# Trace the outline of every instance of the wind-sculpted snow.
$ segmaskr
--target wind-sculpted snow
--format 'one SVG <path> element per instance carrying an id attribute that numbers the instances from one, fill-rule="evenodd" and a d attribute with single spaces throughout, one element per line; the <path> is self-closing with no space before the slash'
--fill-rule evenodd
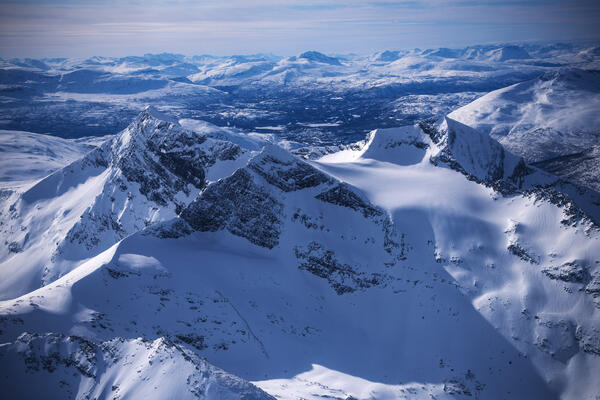
<path id="1" fill-rule="evenodd" d="M 585 288 L 585 292 L 593 297 L 596 307 L 600 309 L 600 272 L 596 271 L 592 276 L 590 281 Z M 598 343 L 598 347 L 600 350 L 600 343 Z"/>
<path id="2" fill-rule="evenodd" d="M 438 143 L 440 150 L 431 161 L 435 163 L 440 162 L 448 164 L 453 167 L 471 175 L 483 181 L 491 182 L 503 179 L 505 175 L 505 153 L 503 147 L 488 136 L 477 131 L 469 128 L 449 118 L 445 118 L 444 122 L 439 129 L 442 131 L 442 136 Z M 506 160 L 509 163 L 517 164 L 512 160 Z"/>
<path id="3" fill-rule="evenodd" d="M 378 130 L 373 132 L 364 147 L 361 157 L 368 158 L 377 159 L 381 161 L 389 161 L 405 165 L 409 165 L 419 163 L 425 157 L 426 151 L 430 146 L 430 141 L 423 135 L 423 131 L 417 126 L 401 127 L 402 133 L 398 132 L 398 129 Z"/>
<path id="4" fill-rule="evenodd" d="M 27 132 L 9 131 L 0 130 L 0 147 L 2 151 L 2 156 L 0 160 L 0 188 L 14 189 L 29 185 L 37 180 L 42 178 L 80 158 L 95 147 L 84 143 L 80 143 L 55 137 Z"/>
<path id="5" fill-rule="evenodd" d="M 499 143 L 484 133 L 471 128 L 446 117 L 438 127 L 421 123 L 420 126 L 436 144 L 429 159 L 434 164 L 446 165 L 462 173 L 469 178 L 492 187 L 499 192 L 508 195 L 512 193 L 520 193 L 533 196 L 538 199 L 551 202 L 564 210 L 564 217 L 561 221 L 566 225 L 576 225 L 580 223 L 584 226 L 597 229 L 600 224 L 600 194 L 592 190 L 588 190 L 571 182 L 565 181 L 529 165 L 521 158 L 504 149 Z"/>
<path id="6" fill-rule="evenodd" d="M 600 222 L 600 194 L 596 192 L 549 174 L 527 163 L 520 157 L 513 154 L 488 135 L 446 117 L 436 123 L 429 121 L 423 121 L 413 126 L 389 129 L 379 129 L 370 133 L 366 140 L 345 147 L 336 153 L 328 153 L 327 148 L 323 151 L 313 150 L 312 154 L 321 154 L 320 162 L 343 162 L 365 160 L 376 160 L 402 166 L 418 165 L 424 163 L 448 167 L 461 173 L 469 179 L 492 188 L 503 195 L 509 196 L 515 194 L 530 196 L 541 201 L 548 201 L 560 207 L 564 213 L 562 221 L 565 225 L 580 225 L 589 229 L 597 229 Z M 307 158 L 306 152 L 299 152 Z"/>

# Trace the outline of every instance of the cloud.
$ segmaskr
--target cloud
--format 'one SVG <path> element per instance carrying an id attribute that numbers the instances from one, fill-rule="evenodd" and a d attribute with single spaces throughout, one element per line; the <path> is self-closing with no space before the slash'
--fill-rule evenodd
<path id="1" fill-rule="evenodd" d="M 394 1 L 334 0 L 323 1 L 239 0 L 220 1 L 160 0 L 91 1 L 59 0 L 1 0 L 0 5 L 0 55 L 122 55 L 128 52 L 142 53 L 147 51 L 210 52 L 217 54 L 268 51 L 290 54 L 319 45 L 319 50 L 368 52 L 386 48 L 462 45 L 474 42 L 600 38 L 600 4 L 591 1 L 523 0 L 485 1 L 449 0 Z"/>

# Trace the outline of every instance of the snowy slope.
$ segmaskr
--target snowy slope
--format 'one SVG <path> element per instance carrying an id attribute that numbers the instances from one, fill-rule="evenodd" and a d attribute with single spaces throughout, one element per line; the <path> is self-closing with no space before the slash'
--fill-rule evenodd
<path id="1" fill-rule="evenodd" d="M 48 175 L 58 169 L 80 158 L 87 152 L 92 150 L 94 146 L 63 139 L 51 136 L 25 132 L 0 130 L 0 175 L 0 189 L 18 189 Z"/>
<path id="2" fill-rule="evenodd" d="M 352 163 L 325 163 L 324 167 L 339 177 L 365 190 L 368 196 L 389 207 L 405 213 L 409 210 L 420 210 L 432 227 L 438 261 L 459 284 L 463 293 L 472 299 L 474 307 L 523 354 L 527 354 L 543 375 L 558 387 L 560 382 L 577 381 L 581 372 L 583 382 L 592 383 L 593 371 L 598 371 L 597 361 L 597 350 L 591 350 L 590 343 L 599 343 L 597 313 L 592 305 L 598 277 L 598 234 L 587 235 L 584 230 L 577 233 L 554 224 L 560 220 L 547 206 L 529 197 L 514 196 L 500 197 L 491 193 L 476 200 L 472 197 L 476 192 L 459 186 L 438 172 L 431 176 L 425 174 L 429 167 L 411 171 L 370 159 L 362 161 L 369 168 L 358 168 Z M 567 398 L 592 398 L 597 388 L 584 390 L 580 384 L 565 384 L 563 395 Z M 521 264 L 497 258 L 504 247 L 513 256 L 521 258 Z M 584 353 L 571 357 L 578 348 L 589 354 L 587 361 L 577 360 Z M 580 309 L 583 292 L 590 295 L 587 300 L 592 302 Z M 577 344 L 586 330 L 590 336 Z M 585 250 L 575 249 L 586 241 Z M 382 191 L 380 187 L 384 182 L 388 190 Z M 569 367 L 558 373 L 566 363 Z M 581 322 L 573 322 L 572 317 Z"/>
<path id="3" fill-rule="evenodd" d="M 435 165 L 448 167 L 463 174 L 470 180 L 483 184 L 505 195 L 520 193 L 545 199 L 566 208 L 565 223 L 570 224 L 582 219 L 592 221 L 596 225 L 600 224 L 600 194 L 593 190 L 586 189 L 582 186 L 560 178 L 525 163 L 523 159 L 513 154 L 488 135 L 458 122 L 448 116 L 436 124 L 422 122 L 413 126 L 376 130 L 371 132 L 366 140 L 345 147 L 337 152 L 328 152 L 328 148 L 308 153 L 304 151 L 300 152 L 305 158 L 314 159 L 321 155 L 321 162 L 343 162 L 356 161 L 364 158 L 390 162 L 401 165 L 409 165 L 425 159 Z M 590 169 L 589 173 L 594 174 L 595 169 Z"/>
<path id="4" fill-rule="evenodd" d="M 535 79 L 494 91 L 449 114 L 455 120 L 491 135 L 512 152 L 523 157 L 529 162 L 537 162 L 582 151 L 600 142 L 600 131 L 598 127 L 600 123 L 600 72 L 571 69 L 548 73 Z"/>
<path id="5" fill-rule="evenodd" d="M 274 145 L 266 145 L 204 187 L 174 218 L 156 221 L 41 288 L 14 298 L 3 288 L 6 300 L 0 303 L 0 342 L 12 344 L 5 352 L 12 354 L 23 332 L 83 337 L 101 347 L 117 338 L 136 347 L 140 336 L 151 343 L 173 343 L 281 398 L 353 397 L 430 398 L 592 398 L 600 389 L 595 377 L 600 369 L 600 233 L 593 220 L 599 215 L 590 200 L 587 217 L 563 196 L 560 201 L 546 194 L 560 185 L 556 178 L 526 165 L 486 135 L 447 118 L 438 126 L 419 125 L 374 132 L 363 144 L 309 163 Z M 145 135 L 180 129 L 161 119 L 141 124 Z M 129 140 L 124 133 L 112 144 L 119 149 Z M 127 369 L 115 362 L 115 375 Z"/>

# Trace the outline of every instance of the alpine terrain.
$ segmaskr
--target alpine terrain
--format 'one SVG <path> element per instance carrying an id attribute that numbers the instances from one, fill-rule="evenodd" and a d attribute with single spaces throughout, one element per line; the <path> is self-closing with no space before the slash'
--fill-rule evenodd
<path id="1" fill-rule="evenodd" d="M 221 57 L 162 54 L 120 58 L 1 60 L 3 125 L 0 138 L 0 381 L 5 398 L 86 399 L 597 399 L 600 392 L 600 87 L 598 46 L 512 44 L 384 52 L 365 57 L 326 55 L 312 50 L 287 58 L 265 55 Z M 53 123 L 59 111 L 68 109 L 61 126 Z M 18 116 L 32 108 L 30 119 Z"/>

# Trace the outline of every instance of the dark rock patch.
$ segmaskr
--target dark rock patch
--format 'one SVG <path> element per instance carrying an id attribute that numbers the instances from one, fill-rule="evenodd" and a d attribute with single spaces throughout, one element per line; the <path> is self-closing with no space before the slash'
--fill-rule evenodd
<path id="1" fill-rule="evenodd" d="M 325 202 L 352 209 L 361 212 L 365 218 L 370 218 L 383 215 L 382 211 L 372 206 L 355 193 L 347 184 L 341 183 L 332 188 L 315 196 L 318 199 Z"/>
<path id="2" fill-rule="evenodd" d="M 204 232 L 208 231 L 212 232 L 225 229 L 235 235 L 248 239 L 251 243 L 271 249 L 279 243 L 281 220 L 283 205 L 274 198 L 262 187 L 255 183 L 252 176 L 247 170 L 239 169 L 229 178 L 219 181 L 211 185 L 182 212 L 181 216 L 194 230 Z"/>
<path id="3" fill-rule="evenodd" d="M 571 261 L 558 266 L 551 266 L 545 268 L 541 271 L 551 279 L 558 280 L 565 282 L 580 283 L 585 284 L 591 279 L 588 271 L 582 263 L 578 261 Z"/>
<path id="4" fill-rule="evenodd" d="M 336 257 L 335 252 L 326 249 L 319 243 L 312 241 L 305 247 L 295 247 L 295 254 L 298 259 L 304 261 L 299 265 L 299 269 L 307 271 L 314 275 L 327 280 L 332 288 L 340 295 L 375 286 L 385 285 L 391 278 L 387 275 L 376 273 L 368 274 L 358 271 L 348 264 L 340 262 Z"/>

